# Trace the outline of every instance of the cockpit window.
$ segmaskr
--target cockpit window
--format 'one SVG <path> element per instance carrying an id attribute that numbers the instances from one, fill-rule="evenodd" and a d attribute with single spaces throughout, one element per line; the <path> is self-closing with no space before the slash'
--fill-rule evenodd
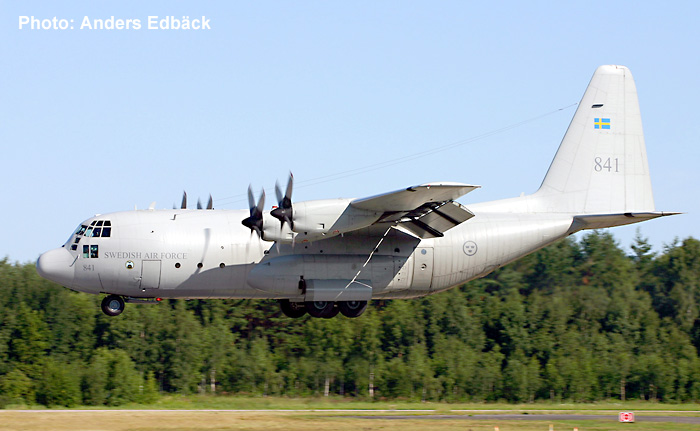
<path id="1" fill-rule="evenodd" d="M 81 236 L 90 237 L 111 237 L 111 220 L 93 220 L 90 224 L 90 226 L 82 225 L 76 230 L 75 235 L 79 237 Z"/>

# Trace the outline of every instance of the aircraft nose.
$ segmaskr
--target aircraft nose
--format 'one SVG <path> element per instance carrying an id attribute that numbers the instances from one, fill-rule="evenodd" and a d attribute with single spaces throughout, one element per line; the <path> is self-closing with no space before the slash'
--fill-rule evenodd
<path id="1" fill-rule="evenodd" d="M 55 282 L 67 287 L 72 286 L 74 279 L 74 268 L 71 266 L 75 259 L 65 248 L 56 248 L 48 251 L 42 254 L 37 261 L 37 271 L 40 276 L 44 278 Z"/>

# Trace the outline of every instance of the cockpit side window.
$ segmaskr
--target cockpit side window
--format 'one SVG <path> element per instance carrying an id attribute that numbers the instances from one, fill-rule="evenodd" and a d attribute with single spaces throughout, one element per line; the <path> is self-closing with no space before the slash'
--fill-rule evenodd
<path id="1" fill-rule="evenodd" d="M 82 257 L 85 258 L 98 258 L 99 256 L 99 246 L 97 245 L 83 245 L 82 249 L 83 253 Z"/>

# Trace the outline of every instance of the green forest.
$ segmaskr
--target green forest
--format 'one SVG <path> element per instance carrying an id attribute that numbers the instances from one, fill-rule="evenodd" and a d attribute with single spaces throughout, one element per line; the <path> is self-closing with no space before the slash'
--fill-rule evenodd
<path id="1" fill-rule="evenodd" d="M 290 319 L 282 315 L 275 300 L 172 300 L 153 305 L 130 304 L 122 315 L 108 318 L 100 310 L 101 296 L 76 293 L 38 277 L 34 265 L 0 261 L 0 406 L 42 404 L 47 406 L 108 405 L 155 402 L 162 394 L 188 394 L 199 393 L 292 396 L 338 396 L 367 400 L 493 401 L 526 402 L 541 400 L 576 402 L 641 399 L 671 402 L 700 401 L 700 241 L 690 238 L 667 245 L 657 254 L 639 233 L 628 256 L 610 233 L 596 230 L 577 240 L 570 237 L 498 270 L 485 278 L 419 300 L 373 301 L 361 318 Z"/>

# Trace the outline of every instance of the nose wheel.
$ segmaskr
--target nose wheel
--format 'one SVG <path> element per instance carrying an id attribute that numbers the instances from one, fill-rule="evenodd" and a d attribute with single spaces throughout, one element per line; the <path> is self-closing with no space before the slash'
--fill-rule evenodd
<path id="1" fill-rule="evenodd" d="M 109 295 L 103 299 L 101 305 L 102 310 L 106 315 L 111 316 L 116 316 L 120 314 L 124 311 L 125 305 L 125 301 L 121 296 L 115 295 Z"/>

